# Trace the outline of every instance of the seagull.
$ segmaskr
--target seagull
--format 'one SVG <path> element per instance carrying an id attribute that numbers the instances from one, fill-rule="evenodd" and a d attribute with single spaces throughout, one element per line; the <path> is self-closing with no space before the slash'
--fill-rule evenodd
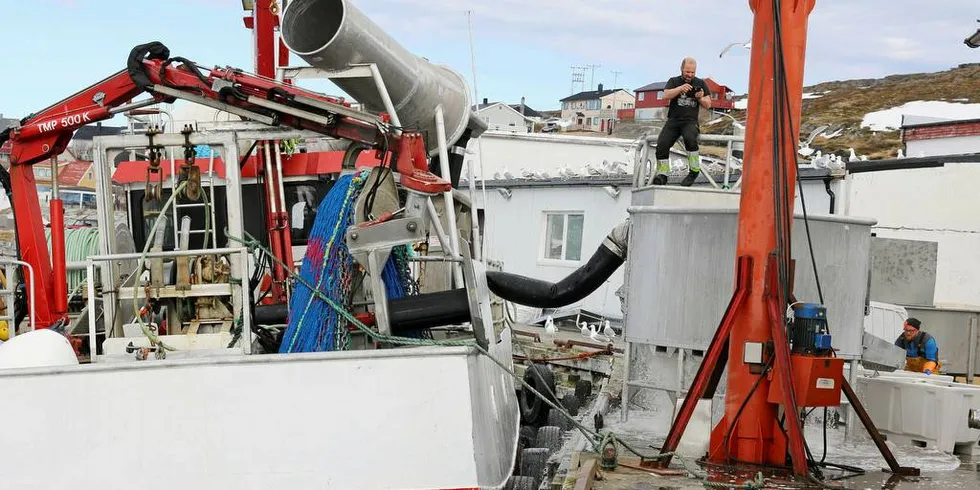
<path id="1" fill-rule="evenodd" d="M 897 158 L 899 159 L 906 158 L 902 149 L 899 149 L 897 153 Z"/>
<path id="2" fill-rule="evenodd" d="M 603 336 L 598 333 L 596 329 L 596 325 L 592 324 L 590 327 L 590 331 L 589 338 L 594 341 L 599 342 L 608 342 L 609 338 Z"/>
<path id="3" fill-rule="evenodd" d="M 586 322 L 580 322 L 580 331 L 582 335 L 587 337 L 590 336 L 590 330 Z"/>
<path id="4" fill-rule="evenodd" d="M 546 319 L 545 326 L 544 326 L 546 333 L 553 335 L 557 334 L 558 330 L 554 323 L 552 316 L 548 315 Z"/>
<path id="5" fill-rule="evenodd" d="M 534 177 L 534 171 L 530 169 L 526 168 L 523 168 L 521 172 L 521 177 L 529 179 Z"/>
<path id="6" fill-rule="evenodd" d="M 611 339 L 616 337 L 616 334 L 614 330 L 611 326 L 609 321 L 608 319 L 604 321 L 604 323 L 603 334 Z"/>
<path id="7" fill-rule="evenodd" d="M 850 156 L 849 154 L 848 161 L 857 161 L 858 159 L 854 149 L 853 148 L 849 148 Z"/>
<path id="8" fill-rule="evenodd" d="M 751 41 L 747 42 L 738 42 L 732 43 L 727 46 L 723 49 L 719 55 L 719 58 L 721 58 L 732 48 L 738 46 L 742 47 L 746 49 L 751 49 Z"/>
<path id="9" fill-rule="evenodd" d="M 627 173 L 626 166 L 625 162 L 614 161 L 609 164 L 608 169 L 608 173 L 615 175 L 622 175 Z"/>
<path id="10" fill-rule="evenodd" d="M 493 178 L 495 180 L 500 180 L 502 179 L 502 175 L 500 171 L 496 171 L 495 173 L 494 171 Z"/>

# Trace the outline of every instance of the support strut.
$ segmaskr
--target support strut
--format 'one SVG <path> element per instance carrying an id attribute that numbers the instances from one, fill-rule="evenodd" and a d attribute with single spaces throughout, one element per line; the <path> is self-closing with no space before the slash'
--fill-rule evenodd
<path id="1" fill-rule="evenodd" d="M 737 262 L 735 290 L 724 315 L 707 350 L 693 382 L 671 427 L 661 451 L 662 458 L 651 462 L 643 462 L 642 466 L 667 468 L 685 430 L 695 410 L 699 399 L 712 399 L 727 361 L 729 346 L 729 338 L 735 314 L 747 298 L 751 288 L 752 261 L 751 257 L 740 257 Z"/>

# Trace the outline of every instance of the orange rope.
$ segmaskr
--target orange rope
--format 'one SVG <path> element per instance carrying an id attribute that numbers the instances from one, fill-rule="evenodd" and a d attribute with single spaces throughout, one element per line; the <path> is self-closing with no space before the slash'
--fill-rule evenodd
<path id="1" fill-rule="evenodd" d="M 601 350 L 603 351 L 582 352 L 574 356 L 551 358 L 530 358 L 526 356 L 514 355 L 513 358 L 520 360 L 529 360 L 541 362 L 563 361 L 578 360 L 586 359 L 600 355 L 612 355 L 612 353 L 606 350 Z"/>

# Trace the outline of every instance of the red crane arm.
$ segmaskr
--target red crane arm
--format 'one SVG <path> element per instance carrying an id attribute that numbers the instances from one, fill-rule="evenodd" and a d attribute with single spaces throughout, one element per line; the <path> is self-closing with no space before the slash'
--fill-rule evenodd
<path id="1" fill-rule="evenodd" d="M 25 119 L 20 126 L 0 131 L 0 145 L 11 140 L 10 172 L 0 168 L 0 182 L 8 192 L 16 223 L 19 252 L 23 260 L 34 267 L 36 280 L 35 311 L 37 326 L 48 327 L 65 318 L 63 281 L 56 281 L 54 276 L 65 276 L 64 259 L 56 257 L 53 274 L 45 236 L 32 165 L 59 155 L 65 150 L 75 131 L 82 126 L 107 119 L 138 106 L 181 98 L 238 114 L 247 118 L 275 125 L 280 124 L 365 144 L 381 152 L 392 152 L 392 168 L 402 174 L 401 185 L 414 190 L 429 193 L 443 192 L 450 188 L 450 183 L 429 173 L 424 138 L 417 132 L 401 132 L 388 126 L 386 115 L 373 115 L 354 110 L 340 100 L 230 68 L 203 70 L 187 59 L 170 57 L 168 49 L 159 42 L 134 47 L 130 55 L 127 68 Z M 145 103 L 128 104 L 135 96 L 147 91 L 153 98 Z M 63 223 L 52 223 L 52 228 L 63 228 Z"/>

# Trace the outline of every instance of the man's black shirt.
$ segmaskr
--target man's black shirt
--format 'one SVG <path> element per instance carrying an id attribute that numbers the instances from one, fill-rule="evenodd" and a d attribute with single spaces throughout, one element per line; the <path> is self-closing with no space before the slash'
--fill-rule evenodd
<path id="1" fill-rule="evenodd" d="M 694 77 L 690 83 L 692 89 L 685 94 L 681 94 L 671 100 L 669 105 L 668 116 L 668 121 L 687 122 L 697 121 L 700 106 L 699 101 L 693 96 L 700 88 L 703 92 L 703 96 L 710 96 L 710 91 L 703 79 Z M 681 75 L 669 79 L 665 85 L 665 89 L 672 89 L 680 86 L 686 83 Z"/>

